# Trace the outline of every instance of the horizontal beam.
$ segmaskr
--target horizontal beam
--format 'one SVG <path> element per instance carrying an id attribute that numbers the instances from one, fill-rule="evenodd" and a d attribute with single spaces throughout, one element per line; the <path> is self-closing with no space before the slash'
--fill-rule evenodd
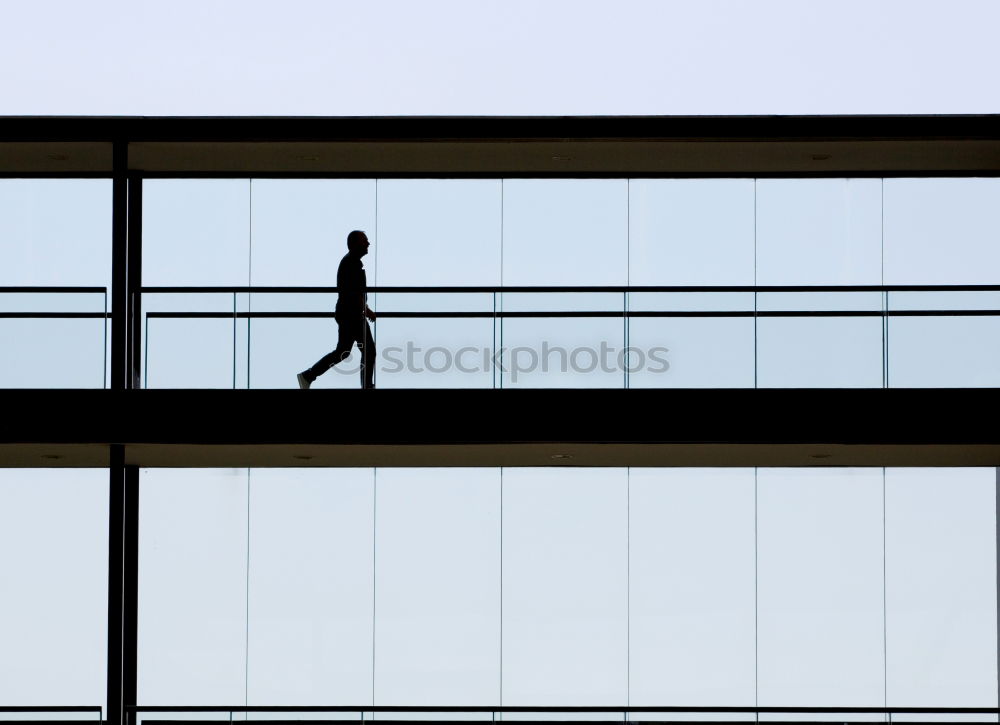
<path id="1" fill-rule="evenodd" d="M 0 117 L 0 137 L 9 141 L 249 141 L 474 140 L 662 139 L 745 140 L 954 139 L 1000 139 L 998 114 L 960 114 L 956 115 L 805 115 L 697 116 L 501 116 L 292 117 L 162 117 L 114 116 L 60 117 Z"/>
<path id="2" fill-rule="evenodd" d="M 377 390 L 8 390 L 0 392 L 5 411 L 20 411 L 0 421 L 0 466 L 105 466 L 110 444 L 124 444 L 128 465 L 210 467 L 381 466 L 1000 466 L 1000 429 L 977 422 L 1000 402 L 1000 389 L 624 390 Z"/>
<path id="3" fill-rule="evenodd" d="M 0 117 L 0 175 L 102 175 L 112 171 L 112 140 L 129 144 L 129 173 L 151 176 L 402 176 L 700 176 L 803 176 L 992 175 L 1000 172 L 1000 116 L 993 115 L 907 116 L 513 117 L 248 118 L 38 117 Z"/>

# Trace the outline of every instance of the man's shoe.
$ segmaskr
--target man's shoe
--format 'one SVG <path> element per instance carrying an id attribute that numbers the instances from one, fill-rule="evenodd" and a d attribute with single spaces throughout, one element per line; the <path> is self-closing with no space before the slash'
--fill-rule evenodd
<path id="1" fill-rule="evenodd" d="M 312 381 L 307 377 L 305 372 L 297 374 L 297 379 L 300 389 L 309 389 Z"/>

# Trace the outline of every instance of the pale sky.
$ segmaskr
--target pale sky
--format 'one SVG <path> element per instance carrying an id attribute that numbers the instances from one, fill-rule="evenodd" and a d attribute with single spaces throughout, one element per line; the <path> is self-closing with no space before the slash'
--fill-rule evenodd
<path id="1" fill-rule="evenodd" d="M 620 0 L 614 3 L 579 0 L 450 0 L 345 2 L 338 0 L 288 0 L 284 2 L 200 0 L 147 1 L 1 0 L 4 30 L 0 51 L 0 115 L 418 115 L 1000 113 L 1000 86 L 995 81 L 1000 55 L 994 32 L 1000 25 L 1000 3 L 990 0 L 953 0 L 947 3 L 921 0 L 697 0 Z"/>

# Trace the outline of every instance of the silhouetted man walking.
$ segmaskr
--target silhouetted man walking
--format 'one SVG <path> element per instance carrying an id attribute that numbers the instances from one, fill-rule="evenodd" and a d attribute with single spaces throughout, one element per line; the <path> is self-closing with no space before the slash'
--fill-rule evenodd
<path id="1" fill-rule="evenodd" d="M 361 355 L 361 384 L 363 388 L 374 388 L 374 370 L 375 352 L 374 341 L 368 321 L 374 321 L 377 315 L 367 306 L 366 275 L 361 258 L 367 254 L 370 244 L 365 232 L 354 230 L 347 237 L 348 253 L 341 259 L 337 274 L 338 300 L 334 314 L 338 324 L 338 340 L 336 349 L 326 355 L 310 368 L 296 375 L 300 388 L 307 389 L 317 377 L 349 356 L 356 341 Z"/>

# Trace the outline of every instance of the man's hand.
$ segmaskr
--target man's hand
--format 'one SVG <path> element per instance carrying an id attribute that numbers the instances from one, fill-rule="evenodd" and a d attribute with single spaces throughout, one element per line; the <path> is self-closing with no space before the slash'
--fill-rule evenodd
<path id="1" fill-rule="evenodd" d="M 376 321 L 376 315 L 374 311 L 366 305 L 364 314 L 366 318 L 370 321 Z"/>

